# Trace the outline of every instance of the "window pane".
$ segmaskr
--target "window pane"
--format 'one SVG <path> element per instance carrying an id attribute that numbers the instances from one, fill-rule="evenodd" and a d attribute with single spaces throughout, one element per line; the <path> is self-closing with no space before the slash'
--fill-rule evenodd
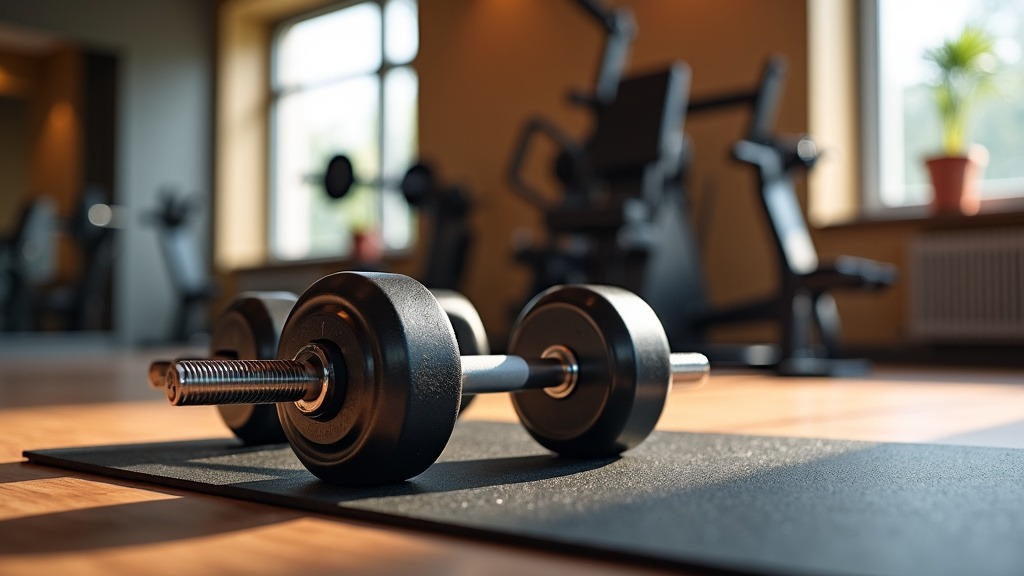
<path id="1" fill-rule="evenodd" d="M 383 171 L 386 179 L 398 180 L 417 158 L 417 106 L 418 80 L 414 70 L 408 67 L 392 69 L 386 76 L 384 81 L 385 93 Z M 411 211 L 398 190 L 384 190 L 383 209 L 383 236 L 386 247 L 394 249 L 405 248 L 411 244 L 412 222 Z"/>
<path id="2" fill-rule="evenodd" d="M 418 25 L 417 6 L 415 0 L 389 0 L 385 7 L 385 56 L 388 62 L 395 64 L 402 64 L 410 62 L 416 55 L 418 51 Z"/>
<path id="3" fill-rule="evenodd" d="M 1024 29 L 1021 25 L 1024 0 L 901 0 L 890 2 L 878 1 L 879 159 L 880 197 L 885 206 L 924 204 L 930 200 L 931 187 L 923 162 L 926 157 L 940 153 L 940 126 L 930 82 L 936 74 L 922 56 L 925 50 L 959 34 L 967 23 L 980 23 L 998 37 L 997 50 L 1004 64 L 997 83 L 1003 87 L 992 97 L 979 102 L 972 120 L 970 141 L 986 146 L 990 154 L 983 196 L 1024 195 L 1024 160 L 1019 139 L 1024 130 L 1024 103 L 1013 96 L 1020 91 L 1024 68 L 1020 58 L 1021 46 L 1024 42 Z"/>
<path id="4" fill-rule="evenodd" d="M 379 6 L 375 3 L 362 3 L 347 8 L 298 22 L 284 30 L 279 37 L 275 61 L 275 85 L 279 88 L 293 88 L 297 86 L 351 75 L 376 71 L 381 66 L 381 16 Z"/>
<path id="5" fill-rule="evenodd" d="M 379 171 L 378 150 L 379 101 L 377 76 L 373 75 L 280 97 L 276 110 L 274 142 L 275 167 L 272 212 L 272 249 L 277 258 L 296 259 L 337 255 L 348 251 L 352 229 L 375 225 L 379 220 L 375 190 L 356 186 L 341 201 L 334 201 L 327 196 L 319 179 L 332 155 L 343 152 L 350 157 L 359 175 L 370 178 Z"/>

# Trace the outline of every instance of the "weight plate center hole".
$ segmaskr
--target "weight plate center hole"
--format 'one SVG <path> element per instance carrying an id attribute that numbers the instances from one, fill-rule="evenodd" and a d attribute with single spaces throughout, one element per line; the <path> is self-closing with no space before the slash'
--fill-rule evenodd
<path id="1" fill-rule="evenodd" d="M 548 359 L 556 359 L 562 364 L 563 376 L 562 382 L 556 386 L 544 388 L 544 392 L 550 397 L 556 399 L 561 399 L 566 398 L 572 394 L 576 387 L 579 374 L 579 366 L 575 354 L 567 347 L 560 345 L 553 345 L 544 350 L 541 355 L 541 358 Z"/>
<path id="2" fill-rule="evenodd" d="M 295 402 L 296 407 L 302 412 L 308 415 L 314 415 L 320 413 L 323 409 L 329 396 L 334 392 L 333 388 L 339 384 L 331 362 L 326 351 L 316 344 L 307 344 L 295 355 L 294 359 L 307 365 L 319 380 L 318 385 L 311 388 L 307 396 Z"/>

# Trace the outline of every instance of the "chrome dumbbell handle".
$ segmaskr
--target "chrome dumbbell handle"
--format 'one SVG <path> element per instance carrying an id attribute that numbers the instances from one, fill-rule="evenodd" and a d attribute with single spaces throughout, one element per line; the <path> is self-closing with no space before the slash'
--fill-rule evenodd
<path id="1" fill-rule="evenodd" d="M 575 386 L 580 368 L 573 353 L 565 347 L 553 346 L 545 350 L 540 359 L 527 359 L 517 356 L 489 355 L 461 357 L 462 367 L 463 393 L 468 394 L 495 392 L 510 392 L 540 388 L 555 398 L 567 396 Z M 674 353 L 669 356 L 673 383 L 698 382 L 704 379 L 709 372 L 708 358 L 698 353 Z"/>
<path id="2" fill-rule="evenodd" d="M 292 360 L 180 360 L 172 362 L 154 362 L 150 369 L 151 383 L 161 385 L 156 375 L 163 370 L 163 386 L 170 402 L 175 405 L 205 405 L 295 402 L 307 411 L 316 411 L 331 387 L 337 389 L 345 387 L 343 379 L 334 373 L 324 351 L 313 344 L 306 347 Z M 463 394 L 473 394 L 542 389 L 555 398 L 569 396 L 576 385 L 580 368 L 573 353 L 565 347 L 552 346 L 538 358 L 529 359 L 507 355 L 461 356 Z M 698 382 L 709 373 L 708 359 L 699 353 L 675 353 L 669 356 L 673 382 Z"/>

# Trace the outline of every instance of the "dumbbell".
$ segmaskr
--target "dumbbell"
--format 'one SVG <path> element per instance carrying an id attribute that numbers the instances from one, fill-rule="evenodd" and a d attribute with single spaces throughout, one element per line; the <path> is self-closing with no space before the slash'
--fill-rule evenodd
<path id="1" fill-rule="evenodd" d="M 209 360 L 262 360 L 275 358 L 282 329 L 289 314 L 298 297 L 293 292 L 246 292 L 236 295 L 212 325 Z M 283 443 L 287 441 L 274 404 L 222 404 L 217 406 L 222 419 L 235 436 L 248 445 Z M 460 353 L 464 355 L 488 354 L 489 349 L 485 329 L 477 311 L 463 295 L 455 291 L 439 289 L 431 291 L 453 326 Z M 150 366 L 149 381 L 155 387 L 162 387 L 170 361 L 156 361 Z M 467 395 L 462 398 L 460 414 L 469 404 L 473 396 Z"/>
<path id="2" fill-rule="evenodd" d="M 345 155 L 335 155 L 329 160 L 328 165 L 323 177 L 323 182 L 326 192 L 331 198 L 339 199 L 347 195 L 352 186 L 357 184 L 370 185 L 377 185 L 383 183 L 379 181 L 363 182 L 356 178 L 351 160 Z M 435 186 L 433 171 L 425 164 L 417 163 L 407 170 L 398 186 L 410 205 L 417 206 L 433 193 Z"/>
<path id="3" fill-rule="evenodd" d="M 465 190 L 460 186 L 440 186 L 437 182 L 432 168 L 427 164 L 420 162 L 410 167 L 398 183 L 379 180 L 361 181 L 355 175 L 351 160 L 346 155 L 335 155 L 329 161 L 323 177 L 323 184 L 328 195 L 334 199 L 343 198 L 355 184 L 397 186 L 410 206 L 426 210 L 439 210 L 450 216 L 465 215 L 470 208 L 470 200 Z"/>
<path id="4" fill-rule="evenodd" d="M 513 405 L 527 431 L 543 446 L 563 456 L 583 458 L 612 457 L 641 443 L 652 431 L 662 411 L 673 378 L 698 381 L 708 373 L 707 359 L 700 354 L 670 354 L 666 334 L 654 312 L 641 298 L 621 288 L 597 286 L 559 286 L 546 291 L 529 302 L 513 326 L 508 355 L 459 356 L 453 327 L 435 297 L 416 280 L 396 274 L 341 272 L 320 279 L 299 297 L 282 331 L 277 361 L 185 360 L 172 363 L 166 372 L 164 389 L 172 405 L 274 403 L 289 443 L 302 464 L 323 481 L 345 485 L 366 485 L 402 481 L 425 471 L 439 456 L 452 434 L 462 393 L 514 392 Z"/>

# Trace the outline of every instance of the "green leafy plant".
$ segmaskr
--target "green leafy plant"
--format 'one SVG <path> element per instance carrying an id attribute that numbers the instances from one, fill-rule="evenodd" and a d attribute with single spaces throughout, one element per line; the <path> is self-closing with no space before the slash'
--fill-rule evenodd
<path id="1" fill-rule="evenodd" d="M 924 58 L 936 67 L 938 75 L 933 85 L 935 99 L 942 124 L 942 144 L 944 153 L 951 156 L 965 155 L 968 144 L 968 128 L 972 110 L 978 99 L 991 91 L 998 60 L 994 49 L 995 39 L 983 28 L 977 25 L 967 25 L 957 37 L 945 40 L 940 46 L 925 51 Z"/>

